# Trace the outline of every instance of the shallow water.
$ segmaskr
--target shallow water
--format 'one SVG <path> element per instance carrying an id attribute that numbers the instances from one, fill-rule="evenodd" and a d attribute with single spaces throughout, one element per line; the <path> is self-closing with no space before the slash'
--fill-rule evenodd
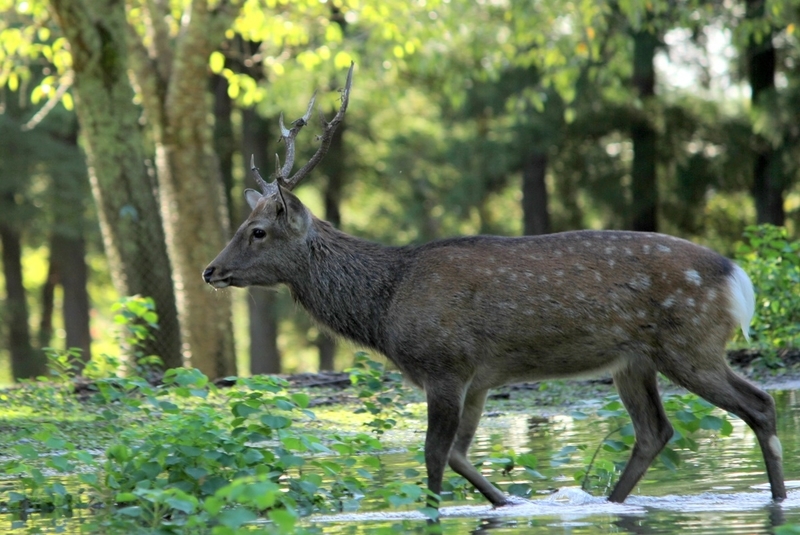
<path id="1" fill-rule="evenodd" d="M 526 481 L 534 488 L 534 495 L 523 504 L 494 509 L 478 495 L 461 502 L 447 501 L 441 511 L 441 525 L 444 533 L 454 534 L 491 532 L 495 535 L 506 534 L 568 533 L 572 534 L 607 533 L 658 534 L 664 533 L 733 534 L 773 533 L 776 526 L 800 523 L 800 440 L 800 394 L 796 391 L 773 391 L 779 414 L 778 430 L 783 446 L 788 498 L 778 506 L 772 502 L 761 455 L 753 433 L 739 419 L 733 419 L 734 431 L 728 438 L 709 435 L 699 442 L 698 452 L 681 451 L 681 465 L 673 472 L 658 462 L 654 464 L 624 504 L 611 504 L 604 497 L 608 490 L 592 489 L 594 496 L 580 490 L 576 482 L 566 476 L 585 465 L 585 456 L 575 455 L 567 462 L 553 467 L 550 462 L 565 444 L 597 445 L 613 426 L 593 419 L 577 420 L 567 416 L 556 416 L 545 421 L 517 413 L 484 419 L 471 452 L 473 460 L 487 456 L 499 446 L 512 449 L 518 453 L 531 452 L 539 458 L 539 471 L 548 478 L 540 481 Z M 313 516 L 307 522 L 331 534 L 365 534 L 379 531 L 424 532 L 426 518 L 416 510 L 367 512 Z M 406 454 L 385 459 L 387 470 L 400 476 L 407 467 L 423 469 Z M 510 480 L 493 478 L 505 485 Z M 371 508 L 365 502 L 361 510 Z"/>

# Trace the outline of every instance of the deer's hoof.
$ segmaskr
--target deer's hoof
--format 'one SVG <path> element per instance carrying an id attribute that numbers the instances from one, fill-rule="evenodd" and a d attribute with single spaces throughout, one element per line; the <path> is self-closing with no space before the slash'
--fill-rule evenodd
<path id="1" fill-rule="evenodd" d="M 499 503 L 494 505 L 494 508 L 523 505 L 529 503 L 529 500 L 516 496 L 507 496 L 505 500 Z"/>

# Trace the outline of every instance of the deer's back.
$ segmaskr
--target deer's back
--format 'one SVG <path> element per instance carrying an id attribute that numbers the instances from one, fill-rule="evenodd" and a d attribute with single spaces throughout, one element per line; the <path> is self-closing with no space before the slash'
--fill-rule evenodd
<path id="1" fill-rule="evenodd" d="M 515 379 L 522 380 L 575 375 L 615 366 L 620 359 L 637 355 L 652 359 L 656 348 L 665 343 L 691 343 L 709 335 L 727 339 L 735 324 L 729 312 L 728 279 L 734 267 L 731 261 L 706 248 L 670 236 L 630 232 L 580 231 L 541 236 L 513 238 L 483 236 L 437 241 L 418 248 L 396 292 L 387 317 L 387 354 L 417 383 L 425 383 L 426 377 L 449 373 L 471 376 L 481 369 L 486 382 L 500 384 Z"/>

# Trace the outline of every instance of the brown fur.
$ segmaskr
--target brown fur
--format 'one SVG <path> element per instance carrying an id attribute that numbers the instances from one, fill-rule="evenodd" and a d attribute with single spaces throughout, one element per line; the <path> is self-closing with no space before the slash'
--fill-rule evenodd
<path id="1" fill-rule="evenodd" d="M 531 237 L 508 238 L 487 236 L 453 238 L 415 247 L 386 247 L 352 237 L 315 218 L 293 194 L 284 191 L 285 207 L 277 196 L 260 197 L 251 191 L 247 197 L 254 209 L 229 244 L 209 266 L 203 276 L 214 287 L 287 284 L 296 300 L 317 320 L 340 335 L 384 354 L 412 381 L 425 390 L 428 402 L 428 429 L 425 448 L 429 489 L 438 495 L 446 463 L 470 481 L 496 506 L 508 500 L 467 461 L 467 452 L 479 421 L 488 389 L 508 383 L 611 372 L 622 399 L 633 420 L 637 441 L 630 460 L 609 499 L 622 502 L 672 435 L 657 392 L 657 371 L 743 419 L 755 430 L 763 451 L 775 500 L 785 497 L 780 457 L 770 441 L 776 436 L 773 398 L 732 374 L 724 358 L 724 345 L 739 321 L 732 312 L 730 280 L 736 265 L 712 251 L 683 240 L 659 234 L 601 231 L 582 231 Z"/>

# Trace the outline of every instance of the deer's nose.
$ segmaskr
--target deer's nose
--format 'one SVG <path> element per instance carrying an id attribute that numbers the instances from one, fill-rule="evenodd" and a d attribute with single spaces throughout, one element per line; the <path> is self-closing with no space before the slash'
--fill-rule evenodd
<path id="1" fill-rule="evenodd" d="M 211 277 L 215 270 L 215 268 L 213 267 L 207 267 L 203 273 L 203 278 L 206 283 L 210 283 L 211 281 Z"/>

